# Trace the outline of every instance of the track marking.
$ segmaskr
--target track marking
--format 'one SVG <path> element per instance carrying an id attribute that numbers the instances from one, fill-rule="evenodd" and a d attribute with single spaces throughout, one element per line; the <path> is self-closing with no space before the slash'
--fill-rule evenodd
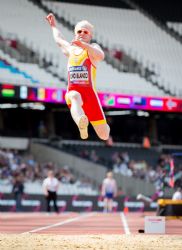
<path id="1" fill-rule="evenodd" d="M 96 214 L 97 213 L 89 213 L 89 214 L 77 216 L 76 218 L 66 219 L 68 220 L 63 221 L 53 224 L 47 226 L 41 227 L 25 232 L 24 232 L 20 234 L 32 233 L 47 229 L 49 229 L 55 227 L 60 226 L 76 221 L 81 220 L 79 219 L 90 217 Z"/>
<path id="2" fill-rule="evenodd" d="M 130 232 L 126 217 L 122 211 L 120 214 L 120 217 L 124 228 L 125 234 L 129 234 L 128 235 L 132 233 Z"/>

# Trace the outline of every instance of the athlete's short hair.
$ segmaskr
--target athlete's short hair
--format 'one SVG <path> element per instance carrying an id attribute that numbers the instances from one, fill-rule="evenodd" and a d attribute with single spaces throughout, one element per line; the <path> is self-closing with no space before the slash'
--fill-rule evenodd
<path id="1" fill-rule="evenodd" d="M 87 30 L 93 37 L 94 26 L 86 20 L 83 20 L 79 22 L 76 24 L 74 31 L 75 33 L 76 34 L 78 30 L 83 29 Z"/>

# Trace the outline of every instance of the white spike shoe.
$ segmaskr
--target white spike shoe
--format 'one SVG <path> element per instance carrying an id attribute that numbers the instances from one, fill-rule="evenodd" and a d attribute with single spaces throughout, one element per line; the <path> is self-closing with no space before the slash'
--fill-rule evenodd
<path id="1" fill-rule="evenodd" d="M 82 139 L 87 139 L 88 137 L 88 127 L 89 123 L 88 119 L 86 115 L 82 115 L 80 118 L 79 123 L 78 121 L 78 126 L 80 133 L 81 140 Z"/>

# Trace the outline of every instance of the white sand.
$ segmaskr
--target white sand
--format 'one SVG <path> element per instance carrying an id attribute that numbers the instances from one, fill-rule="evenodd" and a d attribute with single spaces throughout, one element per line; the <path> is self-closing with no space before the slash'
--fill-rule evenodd
<path id="1" fill-rule="evenodd" d="M 176 250 L 182 250 L 182 236 L 176 235 L 167 235 L 161 236 L 157 235 L 144 235 L 146 234 L 138 235 L 81 235 L 83 236 L 77 235 L 71 236 L 40 234 L 32 234 L 28 233 L 23 235 L 19 234 L 0 234 L 0 250 L 63 250 L 65 249 L 70 250 L 80 250 L 84 249 L 93 250 L 126 250 L 145 250 L 143 249 L 152 250 L 169 250 L 167 249 Z"/>

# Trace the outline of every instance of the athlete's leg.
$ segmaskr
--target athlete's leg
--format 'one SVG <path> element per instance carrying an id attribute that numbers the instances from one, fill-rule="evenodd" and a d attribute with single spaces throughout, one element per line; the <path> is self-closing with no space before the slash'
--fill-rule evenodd
<path id="1" fill-rule="evenodd" d="M 93 125 L 93 127 L 99 138 L 103 140 L 108 140 L 110 132 L 110 128 L 108 124 L 107 123 L 105 124 Z"/>
<path id="2" fill-rule="evenodd" d="M 80 131 L 80 135 L 82 139 L 87 139 L 88 137 L 88 124 L 89 124 L 87 116 L 86 116 L 82 107 L 83 103 L 82 98 L 79 92 L 72 90 L 73 91 L 69 91 L 66 95 L 66 99 L 70 101 L 71 102 L 71 106 L 70 109 L 71 115 L 73 119 L 77 125 Z"/>
<path id="3" fill-rule="evenodd" d="M 48 191 L 48 196 L 46 196 L 46 201 L 47 205 L 46 203 L 47 207 L 47 212 L 49 213 L 51 211 L 50 204 L 51 201 L 50 194 Z"/>
<path id="4" fill-rule="evenodd" d="M 110 199 L 108 201 L 108 211 L 111 212 L 112 212 L 113 206 L 113 201 L 114 200 Z"/>
<path id="5" fill-rule="evenodd" d="M 108 198 L 106 196 L 104 199 L 104 207 L 103 212 L 108 212 Z"/>
<path id="6" fill-rule="evenodd" d="M 71 103 L 70 111 L 73 119 L 78 126 L 78 124 L 79 120 L 81 116 L 85 114 L 82 108 L 83 103 L 80 93 L 76 91 L 73 90 L 66 93 L 66 99 L 70 101 Z"/>
<path id="7" fill-rule="evenodd" d="M 54 208 L 55 212 L 59 213 L 58 212 L 57 200 L 57 196 L 56 192 L 54 193 L 53 194 L 53 200 Z"/>

